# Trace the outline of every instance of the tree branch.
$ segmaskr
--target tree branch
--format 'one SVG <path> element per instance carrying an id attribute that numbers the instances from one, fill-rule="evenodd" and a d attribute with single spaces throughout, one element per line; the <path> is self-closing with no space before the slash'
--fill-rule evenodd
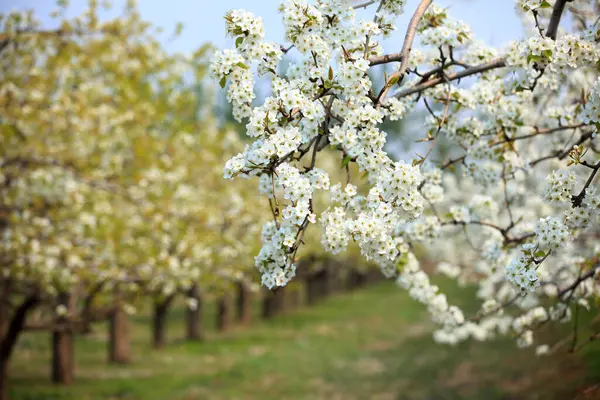
<path id="1" fill-rule="evenodd" d="M 409 63 L 410 53 L 418 24 L 426 11 L 431 4 L 433 0 L 422 0 L 413 15 L 408 26 L 402 49 L 399 56 L 401 60 L 401 65 L 399 70 L 390 75 L 378 97 L 376 103 L 377 106 L 384 100 L 386 95 L 395 82 L 399 82 L 402 78 L 408 68 Z"/>
<path id="2" fill-rule="evenodd" d="M 574 146 L 578 146 L 582 144 L 589 139 L 594 138 L 594 131 L 589 131 L 584 133 L 577 142 L 563 150 L 558 150 L 546 156 L 544 156 L 529 163 L 531 167 L 535 166 L 538 163 L 547 160 L 555 158 L 561 160 L 568 156 L 571 151 L 572 151 Z"/>
<path id="3" fill-rule="evenodd" d="M 573 207 L 580 207 L 585 197 L 587 188 L 590 186 L 596 174 L 600 168 L 600 162 L 598 162 L 593 168 L 593 169 L 584 186 L 578 195 L 572 197 L 572 203 Z"/>
<path id="4" fill-rule="evenodd" d="M 462 163 L 466 157 L 466 155 L 465 155 L 452 159 L 450 159 L 441 165 L 439 168 L 443 170 L 447 168 L 448 168 L 455 163 L 460 162 Z"/>
<path id="5" fill-rule="evenodd" d="M 375 3 L 380 0 L 368 0 L 364 2 L 353 6 L 354 9 L 363 8 L 365 8 Z"/>
<path id="6" fill-rule="evenodd" d="M 567 2 L 573 1 L 571 0 L 556 0 L 556 3 L 554 5 L 551 17 L 546 34 L 547 37 L 556 40 L 557 34 L 558 29 L 563 12 Z"/>
<path id="7" fill-rule="evenodd" d="M 510 137 L 505 140 L 498 142 L 492 143 L 491 146 L 501 145 L 502 144 L 530 138 L 540 135 L 545 135 L 554 133 L 566 130 L 576 129 L 587 126 L 583 123 L 580 124 L 561 126 L 553 128 L 540 128 L 534 127 L 535 131 L 534 133 L 518 136 Z"/>
<path id="8" fill-rule="evenodd" d="M 505 67 L 506 64 L 504 59 L 497 59 L 487 63 L 481 64 L 453 74 L 447 75 L 444 77 L 438 77 L 416 85 L 412 87 L 400 91 L 393 95 L 395 98 L 402 98 L 420 92 L 438 85 L 442 83 L 461 79 L 473 75 L 495 69 Z"/>
<path id="9" fill-rule="evenodd" d="M 391 53 L 393 54 L 388 54 L 380 56 L 376 56 L 369 58 L 370 66 L 372 66 L 389 63 L 392 62 L 400 62 L 404 59 L 402 53 Z"/>
<path id="10" fill-rule="evenodd" d="M 38 304 L 39 298 L 36 293 L 26 298 L 20 306 L 16 310 L 5 335 L 0 342 L 0 361 L 4 362 L 9 359 L 20 334 L 22 332 L 28 312 Z"/>
<path id="11" fill-rule="evenodd" d="M 558 292 L 557 297 L 557 298 L 561 298 L 566 294 L 570 292 L 575 290 L 582 282 L 592 277 L 593 277 L 596 272 L 596 270 L 600 268 L 600 263 L 598 263 L 598 264 L 585 274 L 582 275 L 572 283 L 572 284 Z"/>

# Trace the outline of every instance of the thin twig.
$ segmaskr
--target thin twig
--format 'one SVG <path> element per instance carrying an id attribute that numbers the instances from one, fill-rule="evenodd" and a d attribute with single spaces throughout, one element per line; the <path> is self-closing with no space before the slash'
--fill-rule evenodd
<path id="1" fill-rule="evenodd" d="M 390 75 L 383 88 L 377 98 L 376 105 L 378 106 L 384 100 L 386 95 L 395 82 L 399 82 L 408 68 L 409 63 L 410 53 L 416 32 L 417 27 L 425 12 L 431 4 L 433 0 L 422 0 L 415 11 L 409 23 L 400 55 L 401 59 L 401 65 L 399 70 Z"/>
<path id="2" fill-rule="evenodd" d="M 406 97 L 416 93 L 418 93 L 436 86 L 442 83 L 461 79 L 473 75 L 495 69 L 505 67 L 506 64 L 504 59 L 497 59 L 487 63 L 481 64 L 450 75 L 446 75 L 445 77 L 438 77 L 416 85 L 410 88 L 402 90 L 394 94 L 393 97 L 400 98 Z"/>
<path id="3" fill-rule="evenodd" d="M 573 196 L 572 201 L 573 208 L 574 207 L 579 207 L 583 201 L 585 197 L 587 188 L 590 186 L 595 176 L 600 168 L 600 162 L 598 162 L 593 168 L 592 172 L 591 173 L 579 194 L 575 196 Z"/>
<path id="4" fill-rule="evenodd" d="M 354 5 L 353 7 L 354 9 L 363 8 L 365 8 L 375 3 L 380 0 L 369 0 L 357 5 Z"/>
<path id="5" fill-rule="evenodd" d="M 557 297 L 560 299 L 561 298 L 566 294 L 570 292 L 575 290 L 582 282 L 594 276 L 596 272 L 596 270 L 600 268 L 600 263 L 596 264 L 591 270 L 577 278 L 572 284 L 563 289 L 557 293 Z"/>

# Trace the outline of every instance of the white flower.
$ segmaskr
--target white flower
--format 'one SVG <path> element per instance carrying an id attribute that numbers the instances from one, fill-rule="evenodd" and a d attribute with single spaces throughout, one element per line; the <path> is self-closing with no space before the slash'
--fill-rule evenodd
<path id="1" fill-rule="evenodd" d="M 199 304 L 197 299 L 195 298 L 187 298 L 186 300 L 186 304 L 189 309 L 194 311 L 197 310 Z"/>
<path id="2" fill-rule="evenodd" d="M 535 352 L 537 356 L 545 355 L 549 353 L 550 349 L 551 348 L 547 345 L 545 344 L 537 347 L 536 348 Z"/>
<path id="3" fill-rule="evenodd" d="M 68 310 L 66 306 L 62 304 L 59 305 L 55 307 L 55 314 L 60 317 L 63 317 L 67 315 L 68 314 Z"/>

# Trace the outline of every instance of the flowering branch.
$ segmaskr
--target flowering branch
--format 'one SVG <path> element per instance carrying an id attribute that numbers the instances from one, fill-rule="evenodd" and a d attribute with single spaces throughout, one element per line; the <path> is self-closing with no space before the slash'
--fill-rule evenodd
<path id="1" fill-rule="evenodd" d="M 534 13 L 539 32 L 498 51 L 475 41 L 469 27 L 429 0 L 421 0 L 411 18 L 400 53 L 386 53 L 378 40 L 394 32 L 393 19 L 404 11 L 405 0 L 380 1 L 374 19 L 357 21 L 354 10 L 338 0 L 322 0 L 312 4 L 289 1 L 282 9 L 287 41 L 296 47 L 302 59 L 283 77 L 274 72 L 281 54 L 269 51 L 259 20 L 239 9 L 228 16 L 228 31 L 236 40 L 236 49 L 218 53 L 212 67 L 215 78 L 227 89 L 237 119 L 245 122 L 252 144 L 225 164 L 224 177 L 258 176 L 261 193 L 273 198 L 277 190 L 283 211 L 263 227 L 262 247 L 254 262 L 268 288 L 283 286 L 295 275 L 296 254 L 311 223 L 320 222 L 322 248 L 335 255 L 355 244 L 366 259 L 376 262 L 387 277 L 397 276 L 397 283 L 427 307 L 433 320 L 441 326 L 434 339 L 453 344 L 472 336 L 483 340 L 501 329 L 513 333 L 522 348 L 533 344 L 533 332 L 546 323 L 570 317 L 548 282 L 581 273 L 571 264 L 577 253 L 592 257 L 593 251 L 583 239 L 595 234 L 593 223 L 600 208 L 600 196 L 592 182 L 599 168 L 596 160 L 582 160 L 587 148 L 597 151 L 595 139 L 600 123 L 600 82 L 596 78 L 600 54 L 590 34 L 577 31 L 558 40 L 555 34 L 564 6 L 557 3 L 546 37 L 542 33 L 538 15 L 549 4 L 536 0 L 519 0 L 520 10 Z M 449 304 L 420 267 L 412 250 L 419 244 L 442 238 L 452 243 L 429 255 L 440 259 L 443 252 L 453 265 L 438 265 L 439 271 L 455 278 L 476 280 L 483 302 L 480 320 L 465 321 L 461 309 Z M 421 142 L 430 142 L 426 154 L 410 162 L 392 159 L 385 149 L 384 121 L 406 120 L 422 100 L 429 114 L 419 122 L 428 134 Z M 251 64 L 272 73 L 272 95 L 253 107 Z M 501 315 L 502 310 L 529 292 L 552 298 L 548 310 L 521 301 L 522 316 Z M 398 70 L 384 77 L 384 86 L 376 93 L 369 75 L 375 65 L 400 62 Z M 427 163 L 442 135 L 451 155 L 459 150 L 462 154 L 439 164 Z M 364 173 L 364 188 L 350 184 L 349 174 L 351 163 Z M 573 192 L 583 169 L 590 173 L 580 195 Z M 325 171 L 316 165 L 326 165 L 329 156 L 332 164 L 341 158 L 341 166 Z M 314 194 L 322 190 L 329 192 L 329 201 L 321 205 Z M 477 236 L 469 235 L 467 226 L 482 225 Z M 443 228 L 450 225 L 461 226 L 465 236 Z M 447 170 L 460 162 L 462 178 Z M 431 101 L 443 104 L 443 114 L 437 115 Z M 555 149 L 559 142 L 560 148 L 534 160 L 546 148 Z M 585 305 L 587 292 L 572 297 Z M 574 69 L 581 69 L 580 79 L 569 79 Z M 412 49 L 417 35 L 424 51 Z M 403 84 L 395 94 L 388 95 L 394 84 Z M 453 251 L 459 246 L 469 246 L 473 251 Z M 404 83 L 406 75 L 414 76 L 412 83 Z M 320 152 L 328 145 L 333 152 Z M 310 163 L 301 160 L 310 153 Z"/>
<path id="2" fill-rule="evenodd" d="M 431 4 L 433 0 L 422 0 L 415 11 L 409 23 L 405 37 L 402 49 L 398 58 L 400 59 L 401 65 L 398 71 L 391 74 L 385 84 L 378 96 L 377 95 L 376 106 L 377 106 L 384 100 L 386 95 L 394 83 L 400 83 L 404 75 L 408 68 L 411 49 L 418 25 L 426 11 Z"/>
<path id="3" fill-rule="evenodd" d="M 465 70 L 452 74 L 445 75 L 445 77 L 440 77 L 431 79 L 407 89 L 401 90 L 392 96 L 396 98 L 401 98 L 409 96 L 413 94 L 418 93 L 436 86 L 447 81 L 452 81 L 459 80 L 466 77 L 486 72 L 495 69 L 505 67 L 506 63 L 504 59 L 497 59 L 480 65 L 465 69 Z"/>

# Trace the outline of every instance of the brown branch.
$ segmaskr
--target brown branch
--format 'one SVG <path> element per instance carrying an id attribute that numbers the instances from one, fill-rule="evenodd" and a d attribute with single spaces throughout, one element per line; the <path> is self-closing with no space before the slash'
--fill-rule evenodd
<path id="1" fill-rule="evenodd" d="M 450 75 L 446 75 L 443 77 L 438 77 L 416 85 L 410 88 L 405 89 L 395 94 L 394 97 L 399 98 L 406 97 L 413 94 L 418 93 L 436 86 L 442 83 L 461 79 L 473 75 L 495 69 L 505 67 L 506 64 L 504 59 L 497 59 L 487 63 L 481 64 Z"/>
<path id="2" fill-rule="evenodd" d="M 535 27 L 537 28 L 538 32 L 541 37 L 544 37 L 544 33 L 538 18 L 539 14 L 537 10 L 533 9 L 532 12 L 534 17 L 535 23 Z"/>
<path id="3" fill-rule="evenodd" d="M 554 5 L 551 17 L 546 34 L 547 37 L 556 40 L 558 28 L 566 3 L 573 0 L 556 0 L 556 2 Z"/>
<path id="4" fill-rule="evenodd" d="M 575 280 L 572 284 L 558 292 L 557 297 L 557 298 L 561 298 L 566 294 L 570 292 L 575 290 L 582 282 L 592 277 L 593 277 L 596 272 L 596 270 L 600 268 L 600 263 L 596 264 L 592 269 Z"/>
<path id="5" fill-rule="evenodd" d="M 16 310 L 11 320 L 5 335 L 1 338 L 0 345 L 0 362 L 3 363 L 9 360 L 18 338 L 24 327 L 26 318 L 28 313 L 32 309 L 38 304 L 40 299 L 36 293 L 27 297 Z"/>
<path id="6" fill-rule="evenodd" d="M 561 151 L 562 150 L 558 150 L 546 156 L 544 156 L 529 163 L 531 167 L 535 166 L 538 163 L 547 160 L 555 158 L 561 160 L 568 156 L 568 154 L 572 151 L 574 146 L 578 146 L 582 144 L 589 139 L 594 138 L 594 131 L 589 131 L 584 133 L 577 142 Z"/>
<path id="7" fill-rule="evenodd" d="M 468 320 L 469 321 L 474 322 L 478 322 L 487 317 L 505 309 L 513 304 L 521 297 L 520 294 L 518 294 L 513 296 L 513 297 L 501 304 L 500 304 L 490 311 L 486 313 L 482 313 Z"/>
<path id="8" fill-rule="evenodd" d="M 92 303 L 95 297 L 102 289 L 107 281 L 101 281 L 95 285 L 90 292 L 85 298 L 83 303 L 82 314 L 83 323 L 88 327 L 92 321 Z"/>
<path id="9" fill-rule="evenodd" d="M 581 124 L 569 125 L 552 128 L 546 128 L 542 129 L 534 127 L 535 131 L 534 133 L 518 136 L 510 137 L 505 140 L 498 142 L 492 143 L 491 146 L 494 146 L 502 144 L 519 140 L 522 140 L 534 137 L 540 135 L 550 134 L 565 130 L 575 129 L 580 128 L 587 125 L 582 123 Z"/>
<path id="10" fill-rule="evenodd" d="M 115 305 L 111 305 L 93 310 L 93 312 L 88 315 L 77 318 L 69 319 L 62 319 L 58 321 L 39 321 L 26 324 L 22 329 L 29 331 L 67 332 L 82 333 L 86 331 L 89 327 L 90 323 L 104 321 L 108 319 L 113 314 L 117 308 Z"/>
<path id="11" fill-rule="evenodd" d="M 383 88 L 377 98 L 376 106 L 380 104 L 384 100 L 386 95 L 395 82 L 399 82 L 407 70 L 409 63 L 410 53 L 418 24 L 426 11 L 431 4 L 433 0 L 422 0 L 415 11 L 409 23 L 405 37 L 402 49 L 400 53 L 401 63 L 399 70 L 390 75 Z"/>
<path id="12" fill-rule="evenodd" d="M 572 203 L 573 207 L 580 207 L 585 197 L 587 188 L 590 186 L 595 176 L 600 168 L 600 162 L 598 162 L 593 168 L 593 169 L 584 186 L 578 195 L 572 197 Z"/>
<path id="13" fill-rule="evenodd" d="M 291 45 L 287 47 L 287 48 L 282 45 L 280 45 L 280 49 L 283 54 L 287 54 L 293 47 L 294 49 L 294 45 L 292 43 Z"/>
<path id="14" fill-rule="evenodd" d="M 465 155 L 452 159 L 450 159 L 440 166 L 440 169 L 445 169 L 449 167 L 455 163 L 460 162 L 462 163 L 466 157 L 466 155 Z"/>
<path id="15" fill-rule="evenodd" d="M 522 236 L 518 237 L 511 237 L 508 232 L 514 227 L 514 223 L 505 228 L 487 221 L 483 221 L 473 220 L 469 222 L 452 220 L 451 221 L 441 222 L 442 226 L 454 225 L 458 226 L 477 225 L 488 227 L 496 230 L 503 236 L 505 245 L 513 243 L 520 243 L 529 238 L 534 236 L 536 233 L 527 233 Z"/>
<path id="16" fill-rule="evenodd" d="M 460 66 L 464 68 L 471 68 L 472 66 L 462 62 L 454 60 L 452 60 L 448 63 L 444 63 L 444 64 L 425 73 L 421 75 L 421 79 L 420 83 L 426 82 L 431 76 L 440 75 L 445 69 L 450 67 L 453 66 Z"/>
<path id="17" fill-rule="evenodd" d="M 354 5 L 353 8 L 356 9 L 361 8 L 365 8 L 377 2 L 379 0 L 368 0 L 364 2 L 357 5 Z"/>
<path id="18" fill-rule="evenodd" d="M 573 351 L 573 352 L 577 352 L 578 351 L 582 348 L 594 341 L 598 339 L 600 339 L 600 331 L 589 336 L 588 340 L 579 344 Z M 599 384 L 595 385 L 596 386 L 600 386 L 600 382 Z"/>
<path id="19" fill-rule="evenodd" d="M 380 56 L 375 56 L 370 58 L 369 60 L 370 66 L 374 66 L 393 62 L 402 62 L 403 58 L 403 57 L 402 53 L 391 53 L 393 54 L 388 54 Z"/>
<path id="20" fill-rule="evenodd" d="M 429 156 L 433 150 L 437 141 L 437 138 L 441 130 L 447 119 L 450 103 L 450 99 L 452 92 L 449 87 L 445 108 L 441 120 L 432 112 L 432 114 L 437 121 L 438 119 L 438 127 L 435 135 L 430 139 L 431 143 L 426 154 L 418 160 L 418 163 L 423 164 Z M 427 104 L 426 100 L 424 104 Z M 429 134 L 428 135 L 430 138 Z"/>

